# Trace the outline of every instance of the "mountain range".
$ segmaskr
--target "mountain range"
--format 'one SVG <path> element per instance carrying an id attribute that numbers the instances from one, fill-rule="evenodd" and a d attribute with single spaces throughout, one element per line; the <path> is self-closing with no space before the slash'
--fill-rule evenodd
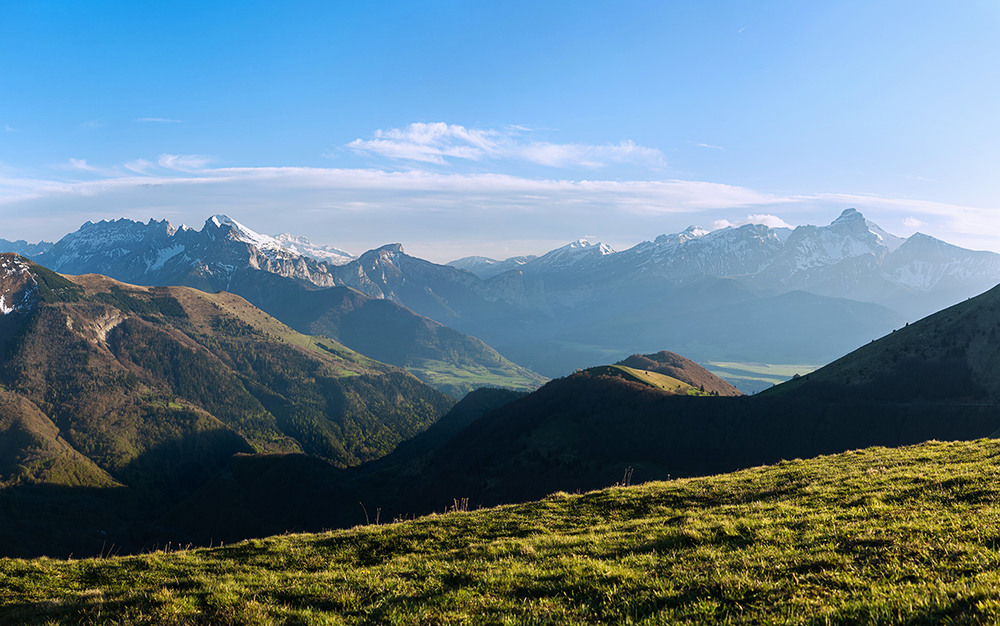
<path id="1" fill-rule="evenodd" d="M 995 285 L 1000 279 L 1000 254 L 965 250 L 920 233 L 904 238 L 890 234 L 853 208 L 846 210 L 828 226 L 803 225 L 792 229 L 753 224 L 711 231 L 693 226 L 680 233 L 661 236 L 618 253 L 604 245 L 578 241 L 536 258 L 517 257 L 500 262 L 482 257 L 461 259 L 450 264 L 488 279 L 499 274 L 495 268 L 509 268 L 521 272 L 528 284 L 556 274 L 559 280 L 547 280 L 545 287 L 553 304 L 573 297 L 562 293 L 568 285 L 578 289 L 582 285 L 659 279 L 674 286 L 710 278 L 732 278 L 762 293 L 780 293 L 801 290 L 820 295 L 852 299 L 883 305 L 908 317 L 919 318 L 962 299 L 955 294 L 976 295 Z"/>
<path id="2" fill-rule="evenodd" d="M 1000 281 L 1000 254 L 965 250 L 918 233 L 905 239 L 889 234 L 852 208 L 828 225 L 778 229 L 756 223 L 710 231 L 696 226 L 621 250 L 580 240 L 537 257 L 515 257 L 500 261 L 472 256 L 445 266 L 407 255 L 400 244 L 389 244 L 354 257 L 340 250 L 307 245 L 291 235 L 264 236 L 225 216 L 212 216 L 200 230 L 152 221 L 145 224 L 124 220 L 86 224 L 33 258 L 63 274 L 99 273 L 133 284 L 191 286 L 208 291 L 225 290 L 238 293 L 303 332 L 321 332 L 362 352 L 378 351 L 377 358 L 401 366 L 456 397 L 477 386 L 496 385 L 529 390 L 551 377 L 666 346 L 697 361 L 821 364 L 938 309 L 971 297 Z M 343 319 L 347 311 L 356 311 L 384 308 L 379 314 L 357 313 L 351 323 Z M 397 322 L 364 324 L 364 320 L 384 319 L 389 308 Z M 759 391 L 764 384 L 744 379 L 743 391 Z M 300 301 L 311 312 L 308 316 L 297 312 Z M 384 302 L 376 306 L 361 296 Z"/>
<path id="3" fill-rule="evenodd" d="M 519 257 L 503 261 L 467 257 L 451 265 L 479 275 L 487 284 L 500 285 L 527 307 L 544 311 L 557 320 L 544 335 L 548 342 L 519 342 L 512 336 L 479 335 L 520 362 L 548 374 L 569 364 L 555 362 L 549 355 L 578 351 L 577 362 L 643 347 L 668 345 L 700 361 L 715 360 L 822 363 L 908 322 L 980 293 L 1000 282 L 1000 255 L 963 249 L 919 233 L 905 239 L 889 234 L 854 209 L 847 209 L 828 226 L 802 226 L 792 229 L 753 224 L 710 231 L 696 226 L 615 252 L 606 246 L 579 241 L 537 258 Z"/>
<path id="4" fill-rule="evenodd" d="M 209 292 L 224 291 L 238 294 L 302 332 L 320 333 L 380 360 L 406 368 L 427 383 L 458 398 L 476 387 L 489 385 L 532 390 L 547 379 L 508 360 L 481 341 L 419 315 L 378 293 L 378 301 L 348 287 L 338 264 L 351 260 L 348 254 L 330 247 L 322 248 L 290 235 L 269 236 L 260 234 L 225 216 L 212 216 L 200 231 L 187 227 L 175 228 L 165 221 L 142 223 L 124 219 L 86 224 L 34 258 L 40 263 L 64 274 L 96 273 L 136 285 L 183 285 Z"/>

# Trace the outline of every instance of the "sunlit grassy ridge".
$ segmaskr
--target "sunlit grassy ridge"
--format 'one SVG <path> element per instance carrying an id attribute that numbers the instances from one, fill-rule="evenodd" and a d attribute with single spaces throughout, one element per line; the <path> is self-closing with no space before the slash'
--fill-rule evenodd
<path id="1" fill-rule="evenodd" d="M 689 384 L 667 375 L 620 365 L 608 365 L 589 368 L 584 371 L 597 375 L 605 375 L 618 376 L 628 380 L 642 383 L 666 392 L 684 395 L 710 395 L 696 388 Z"/>
<path id="2" fill-rule="evenodd" d="M 426 517 L 412 521 L 316 535 L 289 535 L 217 548 L 98 560 L 0 560 L 0 622 L 209 623 L 886 623 L 995 622 L 1000 619 L 1000 441 L 982 440 L 969 443 L 929 443 L 896 450 L 877 448 L 710 477 L 608 489 L 581 495 L 557 494 L 536 503 Z"/>

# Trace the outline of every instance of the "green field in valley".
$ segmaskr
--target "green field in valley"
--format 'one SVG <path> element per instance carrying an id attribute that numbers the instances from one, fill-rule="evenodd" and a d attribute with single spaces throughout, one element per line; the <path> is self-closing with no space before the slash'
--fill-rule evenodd
<path id="1" fill-rule="evenodd" d="M 790 379 L 796 374 L 804 375 L 822 367 L 822 364 L 773 364 L 749 362 L 732 362 L 710 361 L 703 363 L 704 367 L 714 374 L 728 381 L 745 392 L 749 390 L 757 392 Z"/>

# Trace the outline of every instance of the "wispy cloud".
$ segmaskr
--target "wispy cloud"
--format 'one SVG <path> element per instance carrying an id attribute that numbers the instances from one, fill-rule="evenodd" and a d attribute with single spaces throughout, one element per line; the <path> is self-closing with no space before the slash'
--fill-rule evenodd
<path id="1" fill-rule="evenodd" d="M 145 159 L 136 159 L 136 160 L 128 162 L 123 165 L 124 169 L 137 174 L 150 174 L 157 165 Z"/>
<path id="2" fill-rule="evenodd" d="M 92 120 L 87 120 L 81 123 L 80 126 L 82 128 L 89 129 L 100 128 L 106 125 L 104 122 L 98 119 L 90 119 Z"/>
<path id="3" fill-rule="evenodd" d="M 202 170 L 215 160 L 210 157 L 203 155 L 186 155 L 164 154 L 158 158 L 157 163 L 162 168 L 184 172 L 197 172 Z"/>
<path id="4" fill-rule="evenodd" d="M 409 252 L 440 262 L 474 253 L 490 256 L 545 253 L 553 242 L 568 242 L 584 231 L 618 249 L 697 223 L 721 227 L 760 222 L 775 227 L 809 223 L 828 224 L 845 208 L 854 206 L 889 230 L 903 227 L 907 218 L 929 224 L 923 231 L 959 245 L 1000 250 L 996 213 L 990 209 L 861 194 L 781 195 L 739 186 L 694 180 L 618 180 L 570 178 L 534 178 L 492 173 L 450 173 L 438 171 L 291 167 L 221 167 L 204 155 L 168 154 L 105 167 L 80 158 L 52 170 L 52 177 L 32 177 L 0 168 L 0 213 L 5 217 L 0 238 L 55 239 L 86 221 L 120 217 L 169 219 L 175 223 L 200 224 L 208 215 L 225 212 L 263 232 L 297 232 L 357 253 L 390 241 L 403 241 Z"/>
<path id="5" fill-rule="evenodd" d="M 8 124 L 4 124 L 2 128 L 3 132 L 17 132 L 17 129 L 13 127 Z"/>
<path id="6" fill-rule="evenodd" d="M 572 167 L 599 168 L 614 164 L 627 163 L 653 167 L 663 167 L 666 163 L 661 151 L 638 145 L 632 141 L 624 141 L 614 144 L 555 143 L 530 139 L 525 136 L 534 131 L 522 126 L 509 126 L 503 129 L 476 129 L 442 122 L 432 123 L 415 123 L 401 129 L 377 130 L 371 139 L 356 139 L 346 145 L 355 152 L 395 159 L 443 165 L 452 160 L 480 161 L 493 160 L 512 160 L 559 168 Z"/>
<path id="7" fill-rule="evenodd" d="M 695 145 L 698 147 L 722 151 L 726 151 L 724 147 L 716 145 L 704 143 L 696 143 Z"/>
<path id="8" fill-rule="evenodd" d="M 68 161 L 68 167 L 72 169 L 94 172 L 99 171 L 99 168 L 96 167 L 89 164 L 86 159 L 82 159 L 70 158 Z"/>
<path id="9" fill-rule="evenodd" d="M 922 221 L 911 216 L 907 216 L 903 221 L 904 225 L 907 227 L 915 229 L 926 225 L 926 222 Z"/>
<path id="10" fill-rule="evenodd" d="M 142 123 L 167 124 L 174 124 L 183 122 L 177 119 L 157 117 L 139 117 L 141 118 L 136 118 L 135 122 Z"/>

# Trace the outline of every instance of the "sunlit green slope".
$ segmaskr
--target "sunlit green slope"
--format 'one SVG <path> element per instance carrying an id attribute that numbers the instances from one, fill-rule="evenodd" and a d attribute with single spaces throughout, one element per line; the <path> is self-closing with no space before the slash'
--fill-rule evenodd
<path id="1" fill-rule="evenodd" d="M 967 443 L 930 443 L 899 449 L 874 448 L 805 461 L 795 460 L 720 476 L 611 488 L 581 495 L 555 494 L 540 502 L 469 512 L 459 512 L 317 535 L 289 535 L 215 548 L 93 560 L 0 560 L 0 622 L 203 623 L 899 623 L 995 623 L 1000 617 L 1000 467 L 1000 441 L 981 440 Z"/>

